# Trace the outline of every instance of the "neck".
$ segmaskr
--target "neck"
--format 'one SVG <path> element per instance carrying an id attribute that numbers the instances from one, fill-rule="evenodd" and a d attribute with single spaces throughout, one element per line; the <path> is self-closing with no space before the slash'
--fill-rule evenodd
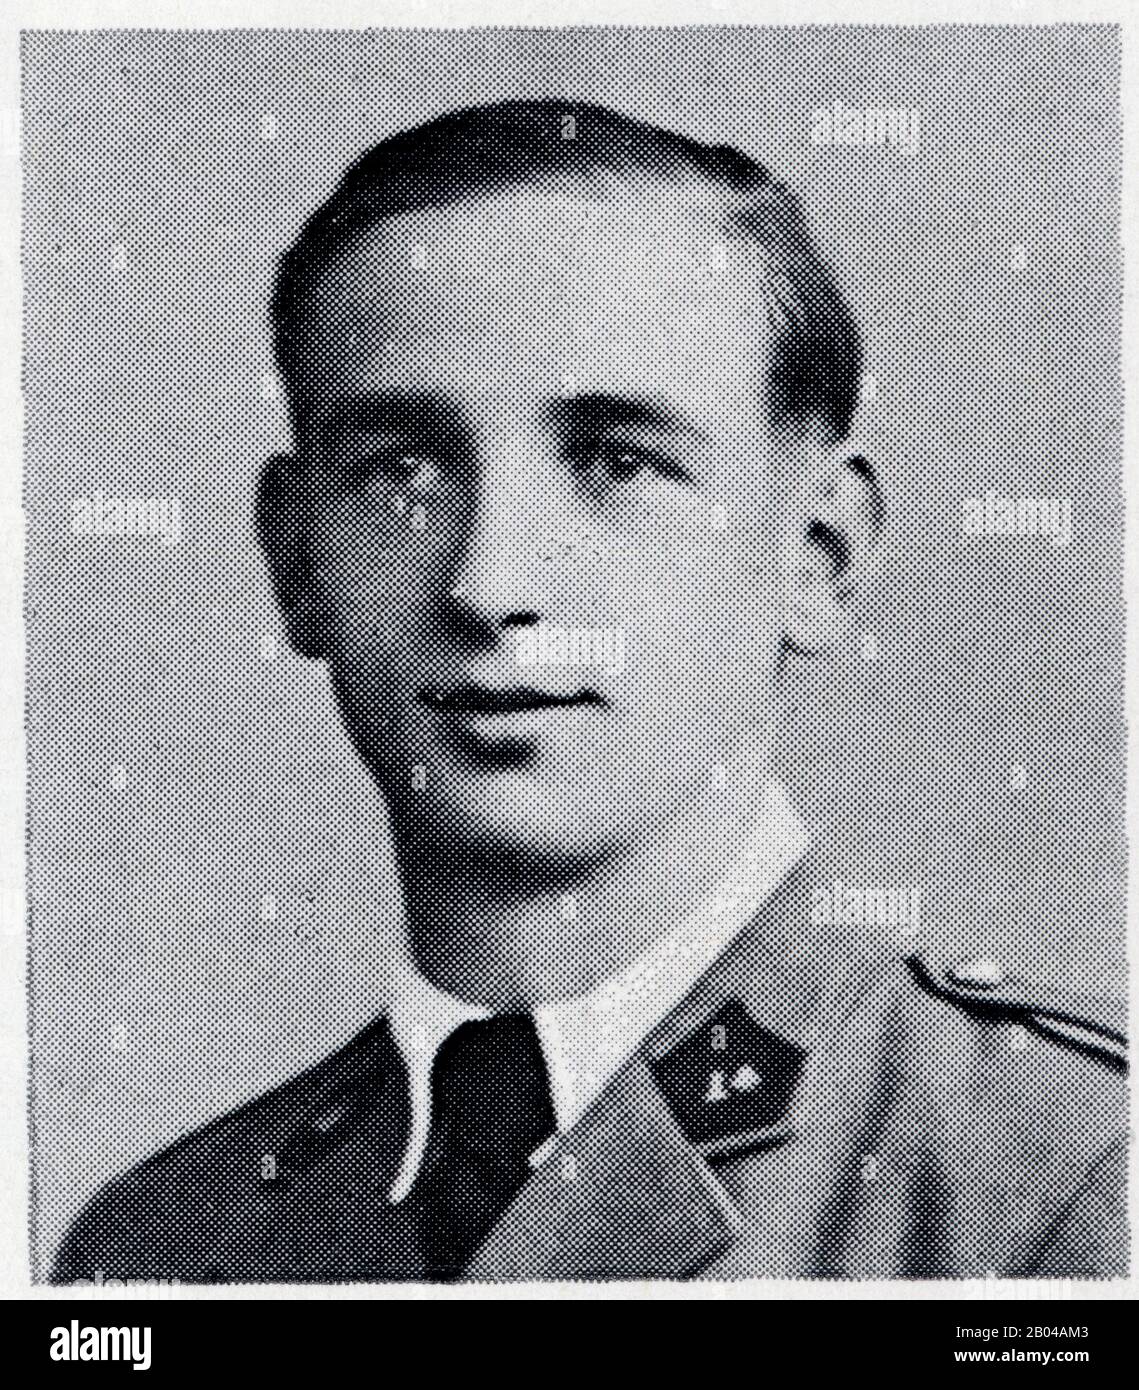
<path id="1" fill-rule="evenodd" d="M 413 837 L 397 834 L 397 853 L 404 888 L 407 936 L 421 972 L 438 988 L 464 999 L 493 1006 L 534 1005 L 584 992 L 630 964 L 712 892 L 733 866 L 744 840 L 770 813 L 768 775 L 753 765 L 730 773 L 725 786 L 692 799 L 664 824 L 653 823 L 633 842 L 583 863 L 444 849 L 436 838 L 428 849 L 417 850 Z"/>

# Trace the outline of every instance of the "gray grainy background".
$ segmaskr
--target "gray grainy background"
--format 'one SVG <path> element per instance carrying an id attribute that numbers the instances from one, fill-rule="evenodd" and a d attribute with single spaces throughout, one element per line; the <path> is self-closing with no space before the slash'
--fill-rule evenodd
<path id="1" fill-rule="evenodd" d="M 925 929 L 936 938 L 1007 952 L 1072 989 L 1112 988 L 1123 950 L 1122 679 L 1118 186 L 1118 39 L 1111 29 L 941 29 L 29 35 L 25 40 L 26 360 L 37 1249 L 48 1252 L 79 1205 L 111 1172 L 334 1048 L 374 1011 L 383 992 L 384 941 L 397 919 L 381 815 L 339 732 L 321 671 L 261 647 L 277 626 L 249 527 L 251 483 L 259 458 L 288 441 L 281 404 L 261 395 L 270 360 L 264 310 L 272 259 L 351 156 L 380 135 L 455 105 L 513 95 L 562 95 L 605 103 L 757 154 L 797 188 L 866 328 L 878 398 L 864 424 L 893 505 L 880 591 L 862 610 L 880 655 L 797 672 L 783 760 L 797 802 L 835 836 L 834 867 L 847 883 L 920 884 Z M 961 499 L 992 490 L 1072 499 L 1073 544 L 962 537 Z M 94 492 L 178 496 L 186 522 L 181 545 L 71 535 L 71 501 Z M 851 105 L 919 108 L 918 152 L 812 146 L 810 111 L 837 98 Z M 264 894 L 276 895 L 277 919 L 261 920 Z"/>

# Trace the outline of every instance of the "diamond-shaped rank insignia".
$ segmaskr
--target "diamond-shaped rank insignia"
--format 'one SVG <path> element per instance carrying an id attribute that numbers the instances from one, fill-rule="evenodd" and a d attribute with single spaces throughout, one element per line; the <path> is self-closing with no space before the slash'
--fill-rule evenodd
<path id="1" fill-rule="evenodd" d="M 663 1057 L 651 1064 L 656 1081 L 687 1138 L 710 1156 L 775 1142 L 787 1137 L 788 1109 L 806 1057 L 805 1050 L 758 1025 L 738 1000 L 733 999 Z"/>

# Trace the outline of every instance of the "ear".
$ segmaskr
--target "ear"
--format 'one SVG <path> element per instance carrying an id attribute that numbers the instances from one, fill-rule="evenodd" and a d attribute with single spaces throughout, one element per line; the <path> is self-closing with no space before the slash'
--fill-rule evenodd
<path id="1" fill-rule="evenodd" d="M 268 566 L 276 600 L 284 621 L 289 642 L 298 654 L 311 659 L 323 657 L 322 628 L 308 545 L 308 505 L 298 463 L 292 456 L 282 454 L 271 457 L 263 466 L 257 484 L 255 509 L 258 540 Z"/>
<path id="2" fill-rule="evenodd" d="M 849 627 L 848 601 L 864 581 L 875 557 L 877 540 L 884 520 L 884 500 L 870 461 L 846 447 L 831 449 L 813 460 L 798 494 L 787 558 L 787 599 L 784 646 L 800 654 L 816 654 L 835 646 Z"/>

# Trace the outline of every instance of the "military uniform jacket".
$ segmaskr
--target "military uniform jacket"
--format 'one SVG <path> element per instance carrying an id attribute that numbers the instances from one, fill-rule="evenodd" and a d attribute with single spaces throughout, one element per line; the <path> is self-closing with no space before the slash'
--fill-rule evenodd
<path id="1" fill-rule="evenodd" d="M 801 865 L 675 1010 L 653 1031 L 576 1125 L 553 1142 L 465 1270 L 469 1280 L 616 1278 L 1097 1278 L 1127 1273 L 1125 1040 L 1109 1008 L 1047 994 L 981 964 L 934 958 L 857 928 L 812 926 L 809 872 Z M 268 1094 L 173 1144 L 103 1190 L 77 1219 L 56 1257 L 53 1281 L 108 1278 L 267 1282 L 411 1280 L 424 1277 L 410 1202 L 388 1200 L 409 1125 L 405 1070 L 382 1017 L 334 1055 Z"/>

